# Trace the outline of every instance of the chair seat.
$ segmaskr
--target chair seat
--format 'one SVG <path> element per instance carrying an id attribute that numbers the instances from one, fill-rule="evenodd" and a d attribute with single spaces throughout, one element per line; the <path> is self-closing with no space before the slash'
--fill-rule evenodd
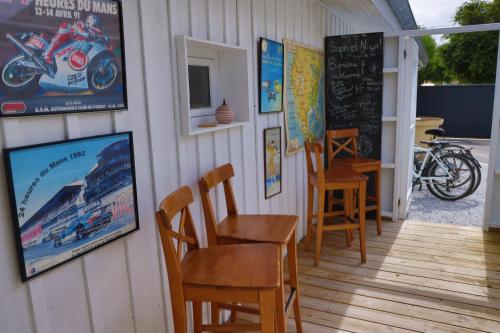
<path id="1" fill-rule="evenodd" d="M 294 215 L 238 215 L 226 217 L 222 222 L 217 225 L 217 236 L 245 242 L 252 242 L 271 243 L 283 245 L 287 244 L 293 234 L 298 221 L 298 217 Z"/>
<path id="2" fill-rule="evenodd" d="M 367 181 L 369 178 L 363 174 L 355 171 L 348 167 L 339 166 L 339 167 L 330 168 L 325 171 L 325 182 L 336 182 L 340 183 L 345 182 L 350 182 Z M 317 175 L 315 174 L 310 176 L 311 179 L 315 184 L 317 180 Z"/>
<path id="3" fill-rule="evenodd" d="M 345 157 L 339 158 L 341 157 L 333 159 L 333 163 L 336 165 L 343 166 L 349 166 L 354 168 L 361 167 L 379 167 L 381 166 L 381 162 L 380 160 L 364 158 L 356 157 Z"/>
<path id="4" fill-rule="evenodd" d="M 184 285 L 191 285 L 203 287 L 245 288 L 249 289 L 276 288 L 279 284 L 279 250 L 277 245 L 273 244 L 246 244 L 242 245 L 228 245 L 206 248 L 195 251 L 191 251 L 183 258 L 182 265 L 183 281 Z M 267 269 L 255 269 L 264 267 Z"/>

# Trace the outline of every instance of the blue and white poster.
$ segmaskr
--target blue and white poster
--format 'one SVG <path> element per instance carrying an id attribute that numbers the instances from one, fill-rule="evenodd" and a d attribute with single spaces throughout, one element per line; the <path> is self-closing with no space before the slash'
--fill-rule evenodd
<path id="1" fill-rule="evenodd" d="M 260 66 L 259 71 L 259 88 L 260 92 L 259 96 L 260 104 L 260 113 L 280 112 L 283 111 L 283 80 L 284 48 L 282 43 L 263 38 L 260 39 L 259 56 L 259 62 Z"/>
<path id="2" fill-rule="evenodd" d="M 14 227 L 23 280 L 29 279 L 133 231 L 138 229 L 136 195 L 132 145 L 132 134 L 128 132 L 118 134 L 65 141 L 56 143 L 10 149 L 5 151 L 7 173 L 10 190 Z"/>

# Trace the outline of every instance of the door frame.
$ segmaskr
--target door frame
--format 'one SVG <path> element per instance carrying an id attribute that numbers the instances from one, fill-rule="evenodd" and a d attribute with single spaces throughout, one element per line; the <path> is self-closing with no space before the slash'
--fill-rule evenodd
<path id="1" fill-rule="evenodd" d="M 497 53 L 497 69 L 495 83 L 495 88 L 490 147 L 487 182 L 487 187 L 483 217 L 483 230 L 488 231 L 491 226 L 493 198 L 500 197 L 500 184 L 495 186 L 496 169 L 500 170 L 500 161 L 497 162 L 497 152 L 500 147 L 500 88 L 500 23 L 494 23 L 490 24 L 486 24 L 439 28 L 431 29 L 407 30 L 392 34 L 386 34 L 385 37 L 407 37 L 411 38 L 429 35 L 449 34 L 493 31 L 499 31 L 499 47 Z M 399 198 L 407 193 L 403 193 L 405 187 L 401 186 L 394 189 L 398 192 L 393 194 L 395 198 Z M 409 142 L 409 137 L 401 138 L 407 148 L 411 145 L 413 145 L 413 141 Z M 398 133 L 404 133 L 404 124 L 398 122 Z M 402 66 L 405 66 L 405 61 L 401 62 L 401 55 L 400 57 L 399 70 L 403 70 Z M 395 175 L 403 175 L 402 170 L 396 170 Z M 400 55 L 406 50 L 400 48 Z M 409 154 L 413 149 L 405 149 Z M 395 211 L 397 210 L 399 216 L 399 207 L 395 207 Z M 401 106 L 406 104 L 403 99 Z M 400 90 L 402 89 L 398 88 L 398 97 Z"/>

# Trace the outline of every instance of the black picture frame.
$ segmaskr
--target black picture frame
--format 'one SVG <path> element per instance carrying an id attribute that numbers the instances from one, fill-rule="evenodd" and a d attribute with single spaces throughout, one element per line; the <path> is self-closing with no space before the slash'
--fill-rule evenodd
<path id="1" fill-rule="evenodd" d="M 132 132 L 124 132 L 51 142 L 7 149 L 3 150 L 16 248 L 22 281 L 27 281 L 63 265 L 92 251 L 139 230 L 139 218 Z M 32 161 L 31 165 L 22 162 Z M 26 191 L 26 183 L 30 185 Z"/>
<path id="2" fill-rule="evenodd" d="M 282 193 L 282 165 L 283 161 L 282 154 L 281 125 L 276 127 L 267 128 L 263 130 L 264 168 L 264 183 L 265 199 L 268 199 Z M 279 168 L 276 168 L 274 157 L 278 155 Z M 276 138 L 278 142 L 273 144 L 272 138 Z M 279 181 L 279 186 L 276 190 L 276 185 Z M 276 172 L 280 172 L 277 178 L 276 176 Z M 269 160 L 273 158 L 273 162 Z"/>
<path id="3" fill-rule="evenodd" d="M 86 57 L 86 67 L 79 72 L 75 71 L 67 74 L 64 70 L 60 77 L 67 75 L 68 85 L 67 90 L 51 90 L 45 86 L 39 89 L 32 95 L 20 93 L 9 95 L 2 91 L 2 82 L 0 82 L 0 118 L 79 113 L 114 111 L 123 111 L 128 109 L 127 82 L 122 0 L 96 0 L 101 3 L 116 4 L 116 9 L 110 9 L 106 12 L 96 13 L 93 5 L 90 10 L 77 10 L 76 5 L 74 10 L 55 8 L 37 7 L 36 1 L 17 1 L 10 3 L 0 3 L 0 11 L 3 6 L 25 6 L 19 17 L 14 16 L 15 25 L 8 21 L 0 23 L 0 46 L 5 45 L 12 46 L 16 53 L 10 52 L 10 56 L 23 53 L 17 48 L 13 47 L 14 43 L 8 42 L 6 35 L 10 34 L 17 38 L 19 42 L 26 43 L 30 40 L 22 41 L 15 35 L 32 34 L 40 35 L 49 33 L 55 35 L 62 23 L 67 22 L 72 24 L 92 14 L 103 19 L 103 36 L 109 37 L 108 41 L 100 38 L 103 48 L 107 47 L 107 42 L 114 46 L 111 50 L 105 50 L 90 59 Z M 86 90 L 78 90 L 70 91 L 70 76 L 75 78 L 73 82 L 79 82 L 82 76 L 76 77 L 82 72 L 87 73 L 87 69 L 92 65 L 92 61 L 100 55 L 105 55 L 105 51 L 115 62 L 118 68 L 116 81 L 107 92 L 95 93 L 90 87 Z M 61 13 L 66 12 L 81 17 L 78 19 L 55 18 L 53 14 L 57 10 Z M 54 53 L 67 52 L 67 58 L 80 49 L 75 48 L 67 51 L 71 46 L 64 45 Z M 35 50 L 34 52 L 43 63 L 43 50 Z M 112 37 L 106 35 L 106 26 L 112 26 Z M 61 84 L 48 80 L 47 86 L 53 86 Z M 12 29 L 18 22 L 22 23 L 18 31 Z M 7 60 L 0 58 L 0 67 L 4 66 Z M 51 44 L 51 39 L 42 35 L 46 43 Z M 66 68 L 75 69 L 69 65 L 69 59 Z M 55 67 L 56 76 L 59 69 Z M 47 19 L 41 23 L 37 21 Z M 110 19 L 113 14 L 116 18 Z M 35 80 L 40 81 L 41 76 Z M 56 58 L 53 62 L 57 64 Z"/>
<path id="4" fill-rule="evenodd" d="M 260 37 L 258 44 L 258 84 L 259 114 L 266 114 L 282 112 L 284 111 L 284 91 L 285 87 L 284 76 L 285 65 L 284 60 L 285 60 L 284 55 L 284 44 L 264 37 Z M 264 78 L 265 74 L 264 72 L 263 59 L 264 45 L 272 45 L 281 49 L 281 74 L 279 78 L 281 81 L 281 87 L 280 98 L 281 108 L 278 110 L 269 111 L 265 111 L 263 105 L 264 100 L 263 97 L 263 86 L 265 81 Z M 270 88 L 268 87 L 268 95 Z M 268 81 L 268 86 L 271 85 Z"/>

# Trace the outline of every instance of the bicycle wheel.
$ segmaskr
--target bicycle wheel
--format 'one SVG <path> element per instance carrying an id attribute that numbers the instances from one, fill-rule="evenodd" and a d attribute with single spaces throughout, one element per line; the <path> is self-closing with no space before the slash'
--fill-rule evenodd
<path id="1" fill-rule="evenodd" d="M 472 193 L 475 183 L 475 174 L 474 167 L 470 161 L 460 154 L 449 153 L 439 156 L 443 166 L 442 166 L 434 160 L 429 166 L 427 176 L 435 178 L 427 181 L 427 187 L 432 194 L 442 200 L 454 201 L 462 198 Z M 446 179 L 450 174 L 452 179 Z"/>
<path id="2" fill-rule="evenodd" d="M 443 149 L 445 152 L 452 153 L 461 154 L 471 162 L 474 168 L 475 176 L 475 183 L 473 187 L 468 195 L 469 195 L 475 192 L 481 183 L 482 179 L 482 175 L 481 166 L 478 160 L 472 155 L 471 150 L 457 144 L 451 144 Z"/>

